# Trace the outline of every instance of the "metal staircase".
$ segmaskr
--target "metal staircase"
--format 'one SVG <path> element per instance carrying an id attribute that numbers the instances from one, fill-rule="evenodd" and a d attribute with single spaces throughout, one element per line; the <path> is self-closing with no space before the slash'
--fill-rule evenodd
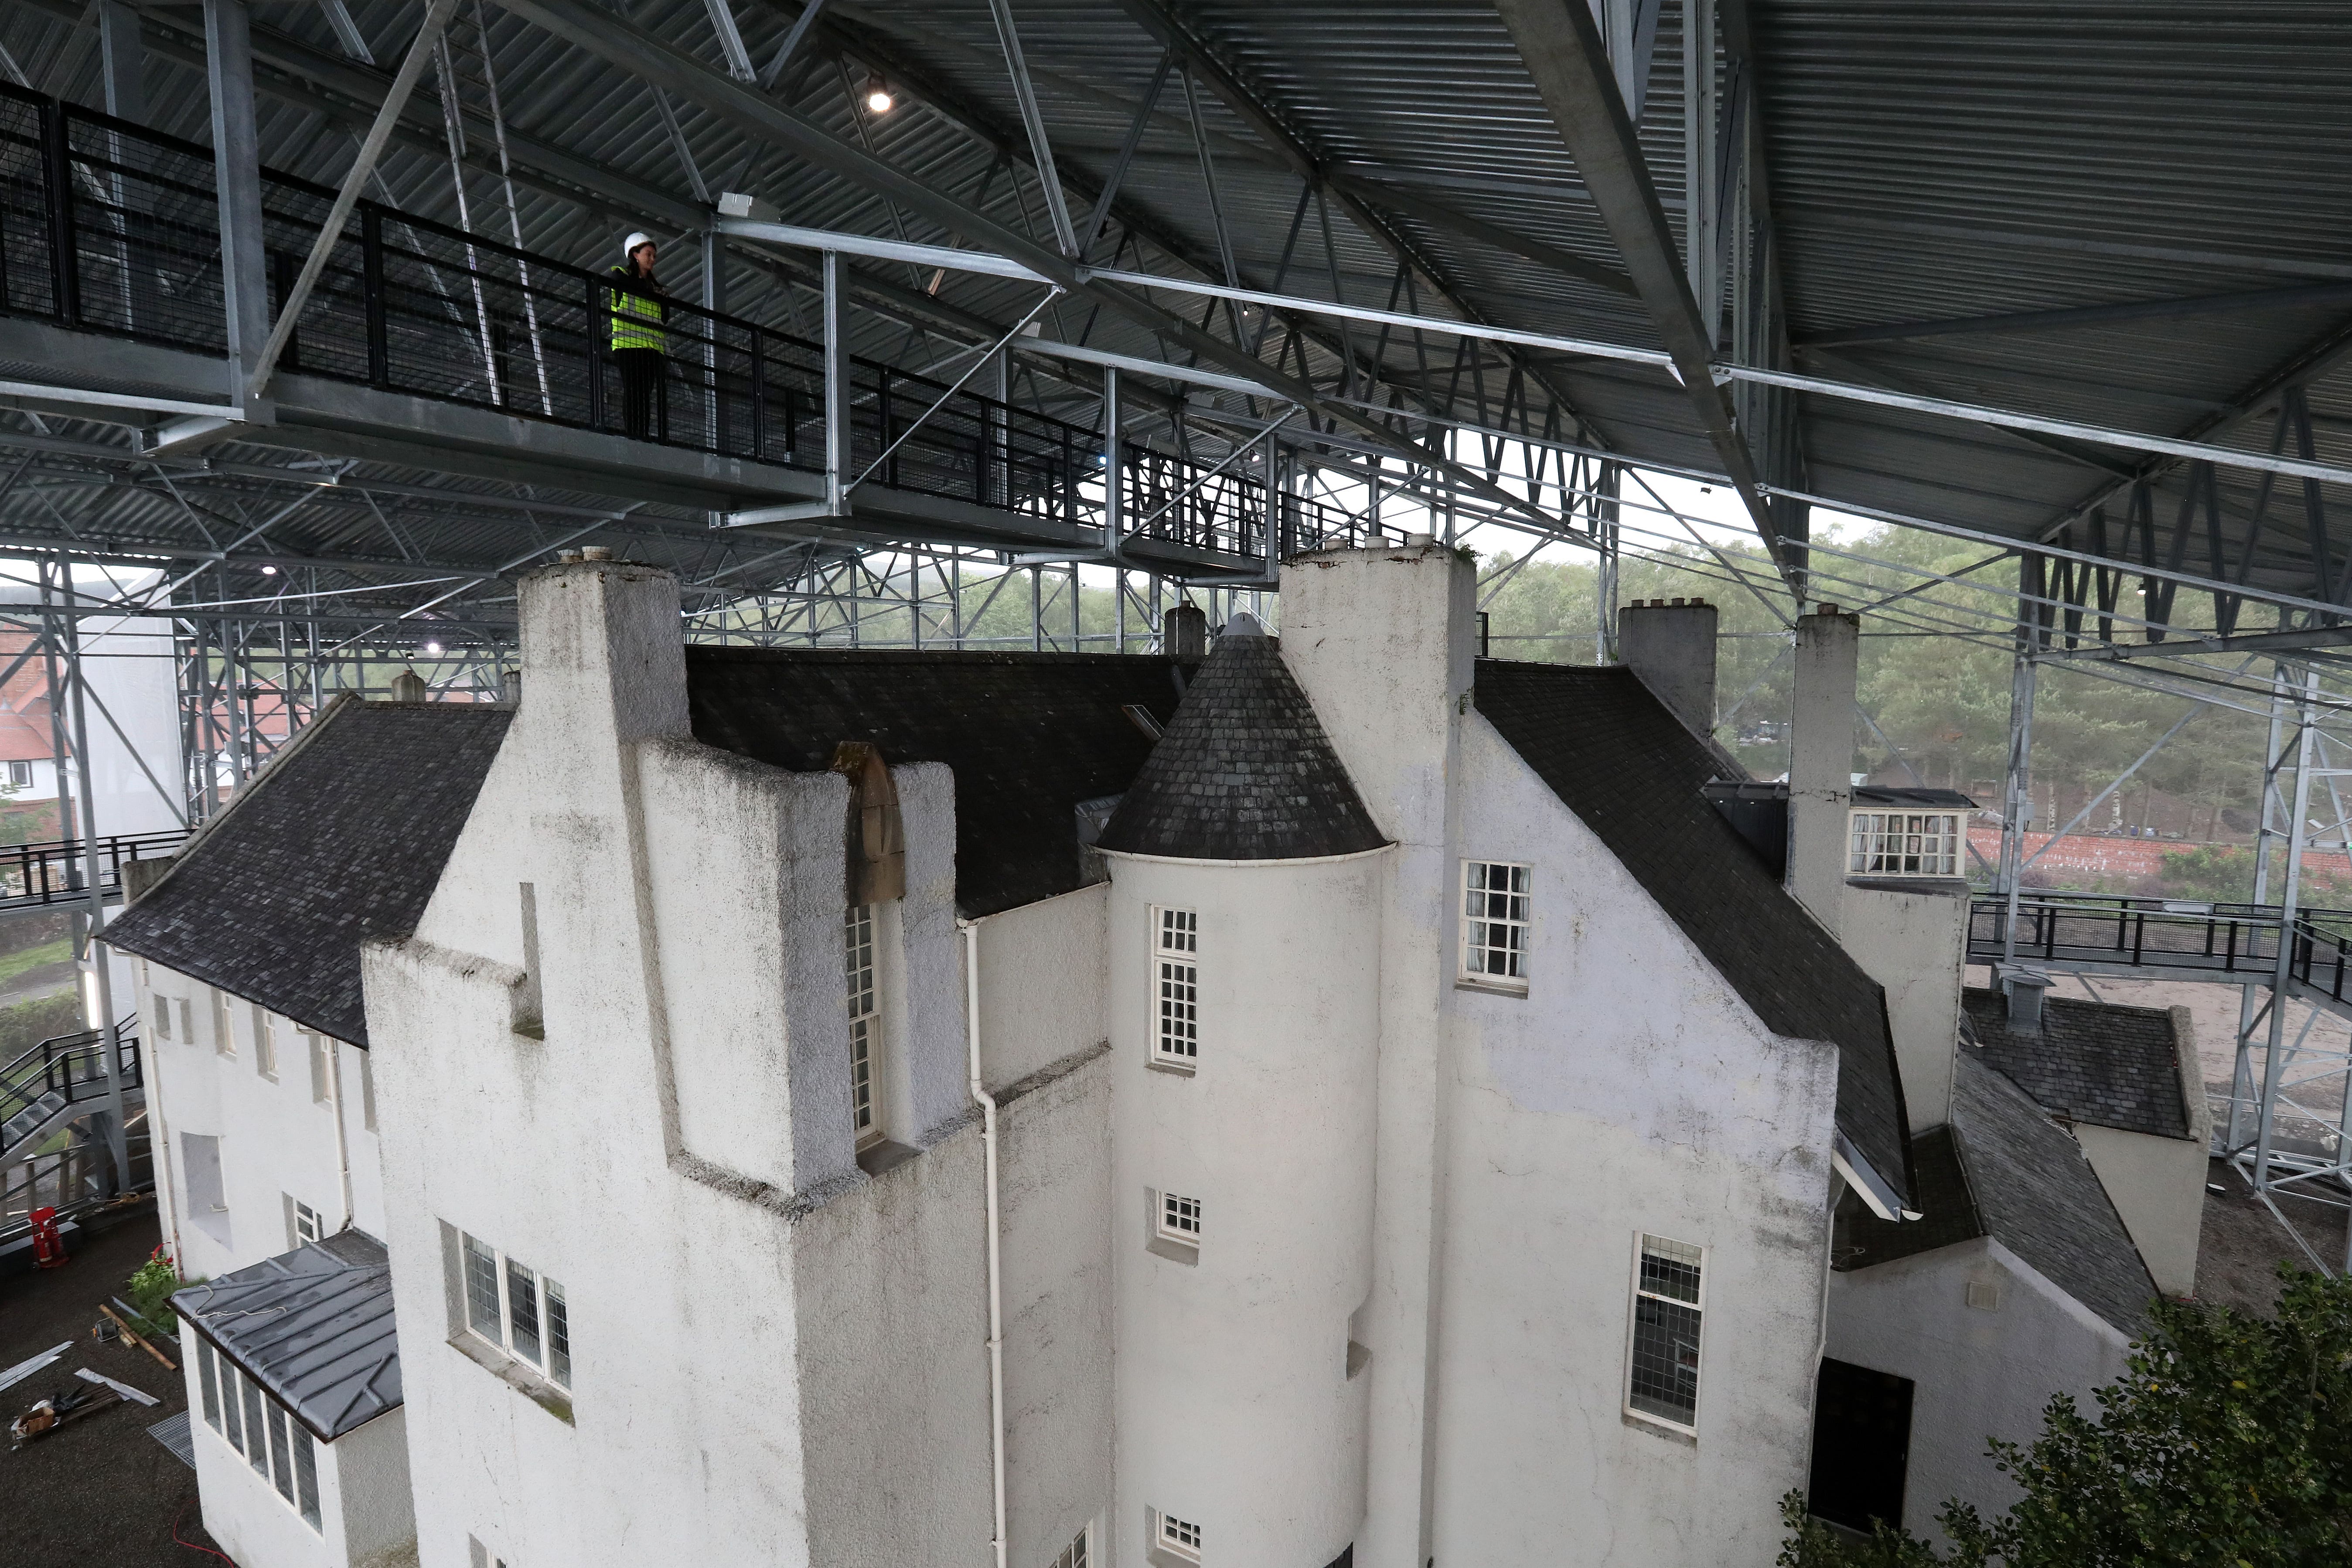
<path id="1" fill-rule="evenodd" d="M 108 1109 L 110 1092 L 105 1065 L 103 1031 L 89 1030 L 42 1041 L 0 1068 L 0 1172 L 25 1162 L 73 1121 Z M 132 1016 L 117 1026 L 121 1055 L 121 1090 L 126 1121 L 144 1105 L 142 1065 Z"/>

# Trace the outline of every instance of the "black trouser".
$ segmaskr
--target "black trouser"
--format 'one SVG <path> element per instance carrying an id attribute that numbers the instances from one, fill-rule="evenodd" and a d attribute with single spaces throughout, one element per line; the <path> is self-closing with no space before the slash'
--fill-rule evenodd
<path id="1" fill-rule="evenodd" d="M 620 369 L 624 395 L 625 424 L 627 436 L 635 439 L 667 440 L 667 429 L 664 354 L 659 349 L 629 348 L 612 351 Z"/>

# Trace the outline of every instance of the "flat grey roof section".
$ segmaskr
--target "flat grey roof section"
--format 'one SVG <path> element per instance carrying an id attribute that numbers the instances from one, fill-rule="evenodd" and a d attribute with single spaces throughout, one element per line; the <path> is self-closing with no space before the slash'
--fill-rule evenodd
<path id="1" fill-rule="evenodd" d="M 1965 1029 L 1974 1039 L 1961 1047 L 1999 1069 L 2050 1111 L 2077 1121 L 2183 1140 L 2191 1137 L 2179 1062 L 2181 1045 L 2169 1010 L 2045 996 L 2041 1026 L 2023 1030 L 2009 1023 L 2005 998 L 1995 989 L 1969 988 L 1964 992 Z"/>
<path id="2" fill-rule="evenodd" d="M 194 1331 L 280 1402 L 320 1440 L 331 1441 L 404 1403 L 387 1254 L 382 1243 L 360 1231 L 347 1231 L 174 1294 L 172 1304 Z"/>

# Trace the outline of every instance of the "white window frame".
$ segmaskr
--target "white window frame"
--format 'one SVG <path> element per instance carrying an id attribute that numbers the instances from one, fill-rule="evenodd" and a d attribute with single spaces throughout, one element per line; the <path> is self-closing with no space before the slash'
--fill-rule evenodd
<path id="1" fill-rule="evenodd" d="M 1622 1396 L 1624 1415 L 1695 1437 L 1697 1431 L 1696 1418 L 1704 1379 L 1705 1333 L 1712 1247 L 1637 1229 L 1633 1234 L 1628 1310 L 1625 1363 Z M 1633 1384 L 1641 1300 L 1651 1300 L 1696 1313 L 1698 1320 L 1698 1342 L 1692 1359 L 1692 1419 L 1686 1423 L 1656 1412 L 1637 1408 L 1633 1403 Z M 1645 1252 L 1654 1251 L 1653 1243 L 1695 1252 L 1699 1279 L 1696 1302 L 1642 1288 L 1642 1264 Z M 1680 1262 L 1694 1261 L 1660 1251 L 1658 1256 Z"/>
<path id="2" fill-rule="evenodd" d="M 292 1199 L 289 1194 L 295 1246 L 299 1247 L 317 1242 L 324 1237 L 322 1215 L 299 1199 Z"/>
<path id="3" fill-rule="evenodd" d="M 1156 1551 L 1185 1562 L 1197 1563 L 1202 1560 L 1202 1528 L 1199 1523 L 1178 1519 L 1163 1510 L 1157 1513 L 1152 1544 Z"/>
<path id="4" fill-rule="evenodd" d="M 1870 806 L 1853 809 L 1849 823 L 1849 875 L 1887 878 L 1957 878 L 1965 874 L 1961 865 L 1966 839 L 1965 814 L 1957 810 L 1924 810 Z"/>
<path id="5" fill-rule="evenodd" d="M 205 1338 L 194 1333 L 200 1406 L 204 1424 L 260 1475 L 270 1490 L 316 1532 L 324 1533 L 317 1471 L 316 1439 L 285 1405 L 246 1375 Z"/>
<path id="6" fill-rule="evenodd" d="M 276 1081 L 278 1077 L 278 1028 L 276 1016 L 256 1006 L 254 1011 L 256 1047 L 256 1068 L 257 1075 L 271 1081 Z"/>
<path id="7" fill-rule="evenodd" d="M 215 1034 L 215 1048 L 220 1056 L 234 1060 L 237 1054 L 233 1021 L 226 994 L 217 989 L 208 990 L 212 1029 Z"/>
<path id="8" fill-rule="evenodd" d="M 1523 996 L 1528 992 L 1529 944 L 1532 923 L 1532 869 L 1531 864 L 1465 858 L 1457 881 L 1457 982 L 1465 985 Z M 1511 901 L 1500 915 L 1492 912 L 1488 900 L 1498 895 L 1482 874 L 1475 888 L 1473 876 L 1498 870 L 1507 874 L 1499 896 Z M 1486 954 L 1505 953 L 1517 973 L 1493 971 Z M 1496 929 L 1515 934 L 1516 942 L 1499 948 L 1489 939 Z M 1473 900 L 1477 900 L 1480 907 L 1474 913 Z"/>
<path id="9" fill-rule="evenodd" d="M 1151 936 L 1150 1005 L 1151 1062 L 1156 1066 L 1189 1073 L 1197 1070 L 1201 1038 L 1200 911 L 1156 905 L 1150 908 Z"/>
<path id="10" fill-rule="evenodd" d="M 172 1018 L 172 999 L 151 994 L 149 1003 L 154 1017 L 155 1037 L 162 1042 L 173 1042 L 174 1038 Z"/>
<path id="11" fill-rule="evenodd" d="M 462 1230 L 458 1234 L 459 1289 L 464 1313 L 464 1331 L 476 1341 L 488 1345 L 567 1393 L 572 1390 L 572 1365 L 567 1293 L 557 1280 Z M 472 1270 L 473 1247 L 479 1247 L 492 1261 L 497 1296 L 497 1337 L 485 1333 L 476 1321 Z M 514 1273 L 517 1269 L 531 1277 L 533 1324 L 539 1347 L 536 1354 L 519 1348 L 515 1341 Z"/>
<path id="12" fill-rule="evenodd" d="M 1164 1240 L 1196 1248 L 1201 1245 L 1204 1205 L 1202 1199 L 1162 1191 L 1157 1195 L 1155 1227 L 1157 1236 Z"/>
<path id="13" fill-rule="evenodd" d="M 1089 1521 L 1056 1556 L 1049 1568 L 1095 1568 L 1095 1556 L 1092 1550 L 1093 1523 Z"/>
<path id="14" fill-rule="evenodd" d="M 885 1139 L 883 1110 L 884 1024 L 881 1005 L 880 949 L 881 913 L 876 903 L 846 906 L 844 921 L 844 966 L 845 1001 L 848 1017 L 851 1084 L 851 1117 L 856 1148 L 861 1151 Z"/>
<path id="15" fill-rule="evenodd" d="M 313 1104 L 332 1108 L 334 1101 L 332 1052 L 337 1048 L 336 1042 L 318 1032 L 298 1026 L 298 1033 L 306 1044 L 310 1065 Z"/>

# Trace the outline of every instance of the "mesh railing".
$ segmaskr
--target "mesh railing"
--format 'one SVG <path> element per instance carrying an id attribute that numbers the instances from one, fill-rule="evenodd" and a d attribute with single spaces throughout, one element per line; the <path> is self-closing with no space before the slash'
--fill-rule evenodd
<path id="1" fill-rule="evenodd" d="M 668 296 L 639 297 L 613 274 L 583 268 L 364 200 L 348 218 L 278 363 L 286 370 L 723 456 L 822 471 L 825 462 L 824 352 L 820 344 Z M 206 147 L 0 83 L 0 310 L 215 355 L 226 352 L 220 237 L 212 155 Z M 1083 527 L 1103 524 L 1101 433 L 869 360 L 851 361 L 852 479 L 881 461 L 869 483 Z M 1128 529 L 1139 536 L 1242 559 L 1384 537 L 1327 500 L 1271 489 L 1251 459 L 1225 468 L 1130 443 L 1124 450 Z M 274 321 L 334 203 L 330 188 L 263 170 L 265 288 Z"/>

